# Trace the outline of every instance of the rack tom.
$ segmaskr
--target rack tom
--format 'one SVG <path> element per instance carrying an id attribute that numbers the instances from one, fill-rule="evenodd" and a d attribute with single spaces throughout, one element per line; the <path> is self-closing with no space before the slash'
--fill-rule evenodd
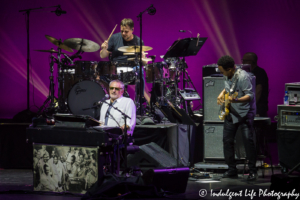
<path id="1" fill-rule="evenodd" d="M 157 63 L 150 64 L 146 66 L 146 82 L 148 83 L 159 82 L 163 82 L 168 80 L 169 78 L 169 71 L 168 66 L 166 63 L 162 62 L 155 62 Z"/>
<path id="2" fill-rule="evenodd" d="M 116 75 L 116 66 L 113 62 L 107 61 L 100 61 L 99 63 L 98 61 L 97 72 L 98 70 L 98 75 L 103 76 L 112 75 Z"/>
<path id="3" fill-rule="evenodd" d="M 97 68 L 98 62 L 94 61 L 76 61 L 74 62 L 75 68 L 75 79 L 78 80 L 91 80 L 95 79 L 95 78 L 97 74 Z"/>

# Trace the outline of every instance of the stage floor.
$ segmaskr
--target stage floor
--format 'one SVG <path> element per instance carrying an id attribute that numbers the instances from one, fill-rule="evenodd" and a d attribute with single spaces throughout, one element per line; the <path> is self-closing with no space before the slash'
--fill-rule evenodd
<path id="1" fill-rule="evenodd" d="M 233 196 L 233 199 L 251 199 L 251 192 L 257 194 L 253 198 L 254 200 L 259 199 L 269 199 L 270 197 L 259 195 L 260 190 L 269 190 L 270 186 L 271 173 L 271 169 L 265 169 L 265 178 L 262 178 L 261 170 L 259 170 L 259 177 L 257 181 L 250 183 L 246 183 L 247 175 L 243 176 L 241 173 L 238 179 L 219 179 L 222 174 L 212 173 L 210 174 L 213 179 L 199 179 L 190 177 L 187 186 L 186 193 L 178 195 L 170 195 L 168 199 L 219 199 L 229 199 L 229 196 L 212 196 L 211 191 L 212 189 L 214 194 L 218 193 L 222 190 L 225 194 L 228 188 L 230 192 L 238 193 L 242 190 L 242 196 L 238 198 Z M 32 171 L 27 169 L 0 169 L 0 200 L 15 200 L 19 199 L 24 200 L 41 200 L 39 199 L 48 200 L 58 200 L 81 199 L 81 196 L 75 196 L 71 194 L 67 194 L 61 195 L 62 194 L 55 195 L 55 193 L 41 194 L 33 193 L 33 178 Z M 206 197 L 200 197 L 199 194 L 200 189 L 203 195 L 207 192 Z M 274 169 L 274 173 L 281 173 L 279 168 Z M 9 193 L 3 191 L 5 191 L 12 191 Z M 22 191 L 29 191 L 26 193 Z"/>

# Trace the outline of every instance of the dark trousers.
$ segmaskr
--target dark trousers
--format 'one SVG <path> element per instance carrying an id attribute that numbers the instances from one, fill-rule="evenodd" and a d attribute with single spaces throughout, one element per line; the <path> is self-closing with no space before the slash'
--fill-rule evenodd
<path id="1" fill-rule="evenodd" d="M 254 135 L 255 133 L 253 127 L 253 123 L 254 119 L 252 118 L 246 118 L 241 121 L 241 122 L 234 124 L 233 124 L 232 120 L 228 120 L 226 117 L 224 122 L 223 139 L 223 149 L 224 153 L 225 161 L 229 168 L 229 170 L 236 170 L 235 152 L 234 148 L 234 144 L 236 133 L 240 125 L 241 127 L 241 131 L 244 145 L 246 153 L 246 159 L 249 161 L 248 166 L 251 172 L 256 172 L 256 150 L 254 140 Z"/>

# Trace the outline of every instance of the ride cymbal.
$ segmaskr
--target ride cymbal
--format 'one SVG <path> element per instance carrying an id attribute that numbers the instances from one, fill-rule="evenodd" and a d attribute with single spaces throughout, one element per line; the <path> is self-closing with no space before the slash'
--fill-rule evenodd
<path id="1" fill-rule="evenodd" d="M 64 43 L 67 46 L 78 51 L 80 48 L 81 46 L 81 50 L 85 52 L 94 52 L 99 50 L 100 49 L 100 45 L 90 40 L 79 38 L 71 38 L 64 40 L 63 44 Z"/>
<path id="2" fill-rule="evenodd" d="M 125 46 L 118 48 L 119 51 L 124 52 L 130 53 L 131 52 L 140 52 L 140 46 Z M 152 47 L 146 46 L 142 46 L 142 51 L 149 51 L 153 49 Z"/>
<path id="3" fill-rule="evenodd" d="M 65 50 L 69 52 L 73 52 L 73 50 L 69 47 L 63 44 L 61 40 L 57 40 L 57 39 L 48 35 L 45 35 L 46 38 L 52 43 L 58 47 Z"/>

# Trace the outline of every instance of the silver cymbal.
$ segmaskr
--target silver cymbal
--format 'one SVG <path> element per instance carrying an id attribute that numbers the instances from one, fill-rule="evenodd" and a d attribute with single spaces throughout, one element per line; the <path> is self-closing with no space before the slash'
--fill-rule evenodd
<path id="1" fill-rule="evenodd" d="M 147 61 L 145 62 L 152 61 L 152 59 L 150 58 L 142 58 L 142 61 Z M 126 60 L 132 61 L 136 59 L 137 58 L 129 58 Z M 140 60 L 139 57 L 138 60 Z"/>
<path id="2" fill-rule="evenodd" d="M 140 52 L 140 46 L 122 46 L 124 47 L 119 47 L 118 50 L 122 52 L 128 52 L 126 53 L 135 52 Z M 152 47 L 146 46 L 142 46 L 142 51 L 149 51 L 153 49 Z"/>

